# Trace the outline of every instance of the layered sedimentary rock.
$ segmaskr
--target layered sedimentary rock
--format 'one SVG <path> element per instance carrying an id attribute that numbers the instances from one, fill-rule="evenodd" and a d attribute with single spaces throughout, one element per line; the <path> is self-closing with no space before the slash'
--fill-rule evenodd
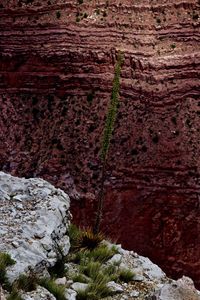
<path id="1" fill-rule="evenodd" d="M 74 219 L 83 225 L 91 224 L 99 185 L 101 166 L 99 155 L 101 138 L 107 106 L 111 91 L 117 51 L 121 50 L 125 56 L 121 76 L 120 105 L 110 150 L 106 178 L 106 197 L 103 230 L 118 239 L 127 247 L 150 257 L 174 276 L 185 274 L 190 275 L 200 286 L 200 257 L 199 158 L 200 152 L 199 148 L 200 84 L 199 1 L 194 0 L 150 1 L 71 1 L 1 0 L 0 7 L 0 168 L 13 174 L 27 177 L 41 176 L 71 193 Z"/>

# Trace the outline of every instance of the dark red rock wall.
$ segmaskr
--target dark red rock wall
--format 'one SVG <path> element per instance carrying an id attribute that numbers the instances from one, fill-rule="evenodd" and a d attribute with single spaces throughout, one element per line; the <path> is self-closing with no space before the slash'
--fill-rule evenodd
<path id="1" fill-rule="evenodd" d="M 117 50 L 124 52 L 124 62 L 121 79 L 120 105 L 111 145 L 106 178 L 106 198 L 104 214 L 103 230 L 129 248 L 148 256 L 161 265 L 170 275 L 177 276 L 184 274 L 191 276 L 200 288 L 200 183 L 199 179 L 200 153 L 199 143 L 200 91 L 200 60 L 199 1 L 192 0 L 182 1 L 122 1 L 85 1 L 82 5 L 75 1 L 14 1 L 0 0 L 0 169 L 16 175 L 29 177 L 38 176 L 45 178 L 70 193 L 72 200 L 72 209 L 75 221 L 82 225 L 91 225 L 95 206 L 95 199 L 98 192 L 101 163 L 99 159 L 100 142 L 110 95 Z"/>

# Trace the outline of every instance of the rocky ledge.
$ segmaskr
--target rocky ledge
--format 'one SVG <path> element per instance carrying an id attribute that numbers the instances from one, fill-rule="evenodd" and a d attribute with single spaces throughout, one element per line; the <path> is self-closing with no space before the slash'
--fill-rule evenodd
<path id="1" fill-rule="evenodd" d="M 69 204 L 69 198 L 62 190 L 54 188 L 51 184 L 41 179 L 26 179 L 14 177 L 4 173 L 0 172 L 0 214 L 2 217 L 0 221 L 0 252 L 4 252 L 9 253 L 16 262 L 13 266 L 8 268 L 7 273 L 9 281 L 13 282 L 21 274 L 29 271 L 33 269 L 35 273 L 43 271 L 56 263 L 59 253 L 60 246 L 65 256 L 68 253 L 70 245 L 69 238 L 66 234 L 70 219 Z"/>
<path id="2" fill-rule="evenodd" d="M 63 263 L 65 271 L 65 277 L 55 279 L 56 287 L 60 286 L 64 294 L 63 298 L 59 298 L 58 295 L 47 290 L 48 286 L 43 287 L 38 284 L 35 290 L 27 292 L 22 291 L 25 286 L 21 286 L 20 294 L 21 300 L 47 300 L 64 299 L 68 300 L 83 299 L 94 299 L 92 298 L 80 298 L 80 290 L 84 290 L 88 288 L 89 283 L 83 283 L 73 278 L 78 274 L 79 265 L 77 263 L 67 262 L 67 257 L 73 254 L 68 254 L 70 246 L 69 237 L 67 234 L 71 216 L 69 210 L 69 198 L 62 190 L 54 188 L 51 184 L 41 179 L 28 179 L 13 177 L 0 171 L 0 212 L 3 217 L 0 222 L 1 226 L 1 234 L 0 253 L 8 253 L 16 263 L 6 269 L 6 275 L 10 283 L 15 283 L 20 277 L 23 274 L 29 275 L 34 273 L 39 277 L 43 276 L 50 277 L 49 268 L 55 266 L 60 256 L 60 251 L 65 259 Z M 134 252 L 125 250 L 119 245 L 114 245 L 107 241 L 102 241 L 101 244 L 108 249 L 114 249 L 115 253 L 106 262 L 102 262 L 103 268 L 111 265 L 117 267 L 116 271 L 121 269 L 131 271 L 131 277 L 128 283 L 121 281 L 117 283 L 113 281 L 106 283 L 112 292 L 112 296 L 104 299 L 135 299 L 142 300 L 146 299 L 157 300 L 200 300 L 199 292 L 195 289 L 191 278 L 184 277 L 176 281 L 169 279 L 161 269 L 147 258 L 138 255 Z M 17 298 L 8 298 L 8 292 L 0 287 L 0 296 L 2 300 L 7 299 L 19 299 Z"/>

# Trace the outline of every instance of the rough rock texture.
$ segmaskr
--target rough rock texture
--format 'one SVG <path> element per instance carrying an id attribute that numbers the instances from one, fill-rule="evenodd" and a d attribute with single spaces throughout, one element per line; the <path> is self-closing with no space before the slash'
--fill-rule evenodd
<path id="1" fill-rule="evenodd" d="M 169 278 L 166 275 L 160 268 L 147 258 L 139 255 L 133 251 L 129 251 L 125 250 L 119 245 L 114 245 L 117 250 L 119 254 L 116 254 L 121 256 L 121 262 L 117 265 L 119 265 L 119 269 L 126 269 L 131 270 L 134 274 L 133 281 L 132 279 L 129 283 L 121 282 L 118 285 L 114 282 L 109 282 L 108 286 L 112 287 L 114 292 L 112 296 L 105 298 L 105 300 L 129 300 L 133 299 L 142 300 L 200 300 L 200 292 L 195 289 L 193 281 L 189 278 L 184 276 L 176 281 Z M 115 263 L 117 261 L 113 258 L 117 256 L 115 255 L 105 264 Z M 113 243 L 105 242 L 108 247 L 112 247 Z"/>
<path id="2" fill-rule="evenodd" d="M 158 292 L 156 292 L 153 298 L 155 300 L 199 300 L 200 298 L 200 294 L 198 294 L 194 287 L 194 285 L 191 279 L 187 277 L 183 276 L 183 277 L 175 282 L 166 284 L 163 285 Z"/>
<path id="3" fill-rule="evenodd" d="M 69 192 L 73 199 L 72 204 L 74 220 L 85 225 L 91 223 L 95 197 L 98 191 L 101 164 L 98 157 L 105 114 L 112 84 L 113 70 L 117 50 L 122 49 L 125 58 L 122 70 L 121 91 L 121 102 L 111 146 L 107 174 L 106 205 L 103 229 L 120 240 L 124 246 L 148 256 L 163 267 L 166 271 L 174 276 L 185 274 L 191 276 L 200 288 L 200 250 L 199 165 L 200 149 L 199 145 L 200 85 L 199 0 L 128 0 L 92 1 L 84 0 L 82 4 L 75 0 L 64 1 L 58 0 L 0 0 L 0 169 L 22 176 L 30 177 L 39 176 L 49 180 Z"/>
<path id="4" fill-rule="evenodd" d="M 53 266 L 57 260 L 59 255 L 59 248 L 60 246 L 65 256 L 68 253 L 70 245 L 69 238 L 66 234 L 70 219 L 69 206 L 69 198 L 62 190 L 54 188 L 51 184 L 41 179 L 29 179 L 17 178 L 4 173 L 0 171 L 0 215 L 2 216 L 0 222 L 0 252 L 8 252 L 16 262 L 13 266 L 8 268 L 7 273 L 8 277 L 11 282 L 15 280 L 21 273 L 25 273 L 31 270 L 37 273 L 45 271 L 45 267 Z"/>
<path id="5" fill-rule="evenodd" d="M 56 300 L 56 299 L 49 291 L 42 287 L 38 286 L 38 287 L 35 291 L 29 292 L 23 295 L 22 293 L 22 299 L 25 300 Z"/>

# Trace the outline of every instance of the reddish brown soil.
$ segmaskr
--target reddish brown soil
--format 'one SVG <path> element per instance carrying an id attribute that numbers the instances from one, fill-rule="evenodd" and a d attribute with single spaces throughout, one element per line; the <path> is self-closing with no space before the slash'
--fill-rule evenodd
<path id="1" fill-rule="evenodd" d="M 70 193 L 72 200 L 72 209 L 75 221 L 80 224 L 87 225 L 92 223 L 95 200 L 98 191 L 101 166 L 99 158 L 100 143 L 107 106 L 110 95 L 117 50 L 124 52 L 124 64 L 122 69 L 120 106 L 110 150 L 106 181 L 106 199 L 103 230 L 127 247 L 150 257 L 174 277 L 184 274 L 191 276 L 200 289 L 200 185 L 199 176 L 200 158 L 199 138 L 200 126 L 200 25 L 200 2 L 196 0 L 152 0 L 94 1 L 84 0 L 82 5 L 76 1 L 0 0 L 0 169 L 13 174 L 27 177 L 38 176 L 45 178 Z"/>

